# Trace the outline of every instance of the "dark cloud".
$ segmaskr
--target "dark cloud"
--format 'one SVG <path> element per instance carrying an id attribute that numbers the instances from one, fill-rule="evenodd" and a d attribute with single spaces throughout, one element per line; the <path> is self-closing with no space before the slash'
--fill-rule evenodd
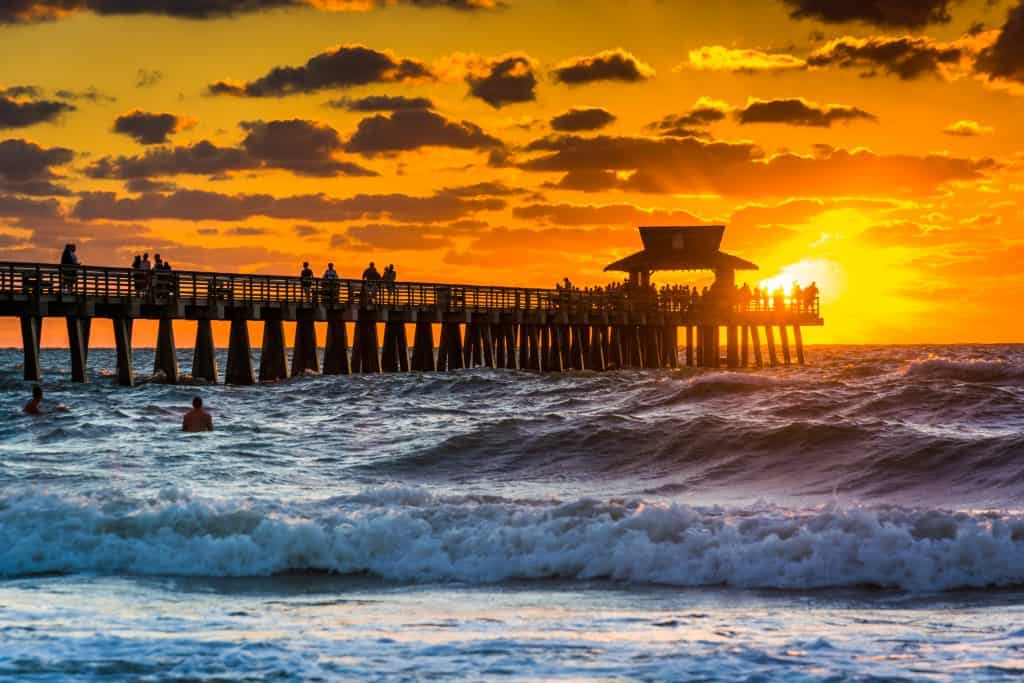
<path id="1" fill-rule="evenodd" d="M 346 110 L 352 112 L 378 112 L 425 109 L 434 109 L 433 103 L 430 99 L 421 97 L 413 98 L 402 96 L 375 95 L 356 99 L 346 98 L 341 98 L 327 102 L 327 106 Z"/>
<path id="2" fill-rule="evenodd" d="M 362 120 L 345 146 L 345 151 L 370 156 L 378 154 L 412 150 L 433 146 L 467 149 L 490 149 L 503 146 L 501 141 L 487 134 L 478 126 L 468 121 L 454 122 L 434 112 L 426 110 L 401 110 L 385 115 L 376 115 Z"/>
<path id="3" fill-rule="evenodd" d="M 75 91 L 64 89 L 55 91 L 54 95 L 59 98 L 69 100 L 73 100 L 86 101 L 97 104 L 109 104 L 117 101 L 116 97 L 100 91 L 95 86 L 91 86 L 85 90 L 79 91 Z"/>
<path id="4" fill-rule="evenodd" d="M 377 83 L 391 83 L 430 78 L 432 74 L 424 63 L 414 60 L 398 58 L 386 51 L 379 51 L 360 45 L 343 45 L 313 57 L 302 66 L 292 67 L 275 67 L 262 77 L 246 83 L 222 81 L 209 85 L 208 92 L 213 95 L 229 95 L 251 97 L 280 97 L 293 94 L 314 92 L 325 89 L 337 89 Z"/>
<path id="5" fill-rule="evenodd" d="M 563 226 L 614 226 L 702 224 L 706 220 L 684 211 L 644 210 L 629 204 L 599 205 L 577 205 L 561 203 L 563 204 L 534 204 L 514 208 L 513 213 L 516 217 Z"/>
<path id="6" fill-rule="evenodd" d="M 263 236 L 270 233 L 269 229 L 256 227 L 242 226 L 238 226 L 225 230 L 223 234 L 235 236 Z"/>
<path id="7" fill-rule="evenodd" d="M 524 55 L 510 55 L 487 63 L 479 70 L 471 71 L 466 77 L 466 81 L 470 88 L 470 94 L 486 102 L 496 109 L 508 104 L 533 101 L 536 99 L 535 90 L 537 82 L 530 59 Z"/>
<path id="8" fill-rule="evenodd" d="M 16 86 L 9 86 L 4 88 L 0 88 L 0 96 L 15 98 L 39 98 L 43 97 L 43 90 L 37 86 L 27 85 L 18 85 Z"/>
<path id="9" fill-rule="evenodd" d="M 338 160 L 333 156 L 342 150 L 343 146 L 338 133 L 330 126 L 316 122 L 294 119 L 295 120 L 265 122 L 261 121 L 245 122 L 240 125 L 249 132 L 241 145 L 254 158 L 262 162 L 266 167 L 284 169 L 302 175 L 327 177 L 340 175 L 357 176 L 375 176 L 374 172 L 352 163 Z"/>
<path id="10" fill-rule="evenodd" d="M 643 81 L 654 76 L 654 70 L 631 54 L 621 48 L 601 52 L 595 55 L 570 59 L 553 70 L 552 75 L 556 81 L 570 85 L 578 85 L 601 81 L 618 81 L 632 83 Z"/>
<path id="11" fill-rule="evenodd" d="M 248 133 L 238 147 L 223 147 L 206 140 L 191 145 L 150 149 L 140 156 L 103 157 L 86 167 L 85 174 L 93 178 L 122 179 L 150 178 L 185 174 L 219 176 L 235 172 L 259 169 L 282 169 L 301 175 L 324 177 L 343 175 L 354 176 L 374 176 L 374 172 L 353 163 L 336 159 L 334 154 L 341 151 L 342 144 L 336 131 L 325 124 L 303 120 L 243 122 L 240 126 Z"/>
<path id="12" fill-rule="evenodd" d="M 728 104 L 706 98 L 700 98 L 691 110 L 685 114 L 669 115 L 649 125 L 648 128 L 663 136 L 680 137 L 706 137 L 707 133 L 697 129 L 725 119 L 731 109 Z"/>
<path id="13" fill-rule="evenodd" d="M 135 110 L 115 118 L 113 130 L 118 133 L 128 135 L 141 144 L 148 145 L 166 143 L 170 134 L 178 131 L 191 124 L 191 120 L 168 113 L 152 113 Z"/>
<path id="14" fill-rule="evenodd" d="M 298 224 L 293 227 L 294 234 L 299 237 L 304 238 L 322 234 L 323 230 L 320 228 L 306 224 Z"/>
<path id="15" fill-rule="evenodd" d="M 789 98 L 773 100 L 754 100 L 748 103 L 746 107 L 737 111 L 736 116 L 740 124 L 765 123 L 778 123 L 797 126 L 828 127 L 837 122 L 849 122 L 858 120 L 877 121 L 877 116 L 856 107 L 837 105 L 819 105 L 800 98 Z"/>
<path id="16" fill-rule="evenodd" d="M 456 197 L 496 197 L 520 195 L 529 193 L 531 191 L 521 188 L 510 187 L 501 182 L 488 181 L 462 186 L 444 188 L 437 193 L 441 195 Z"/>
<path id="17" fill-rule="evenodd" d="M 141 68 L 137 70 L 135 88 L 147 88 L 153 86 L 162 81 L 165 75 L 161 70 Z"/>
<path id="18" fill-rule="evenodd" d="M 44 122 L 52 122 L 64 113 L 75 110 L 74 106 L 62 101 L 41 99 L 37 100 L 26 100 L 12 96 L 0 95 L 0 129 L 25 127 Z M 24 88 L 8 88 L 8 91 L 20 91 Z"/>
<path id="19" fill-rule="evenodd" d="M 855 38 L 847 36 L 831 41 L 811 54 L 806 61 L 809 66 L 816 67 L 832 66 L 862 70 L 862 75 L 868 77 L 874 76 L 881 72 L 887 75 L 895 75 L 904 80 L 910 80 L 928 76 L 941 76 L 944 68 L 953 69 L 968 55 L 964 49 L 951 44 L 940 43 L 926 37 L 893 37 L 879 36 L 864 38 Z"/>
<path id="20" fill-rule="evenodd" d="M 995 43 L 981 51 L 976 62 L 976 69 L 981 73 L 987 74 L 990 79 L 1001 78 L 1024 82 L 1024 0 L 1009 11 L 1007 20 L 1001 29 Z"/>
<path id="21" fill-rule="evenodd" d="M 610 124 L 616 120 L 615 116 L 603 108 L 573 108 L 551 119 L 550 124 L 555 131 L 574 132 L 600 129 Z"/>
<path id="22" fill-rule="evenodd" d="M 118 196 L 108 192 L 82 193 L 72 212 L 73 216 L 82 220 L 106 219 L 116 221 L 132 221 L 156 219 L 243 221 L 255 216 L 316 222 L 389 219 L 393 221 L 422 223 L 454 221 L 484 210 L 499 210 L 505 207 L 505 202 L 497 198 L 466 199 L 439 193 L 423 197 L 396 194 L 374 195 L 362 194 L 342 199 L 329 197 L 323 194 L 313 194 L 279 197 L 263 194 L 243 194 L 231 195 L 197 190 L 180 190 L 167 194 L 148 193 L 135 198 Z"/>
<path id="23" fill-rule="evenodd" d="M 566 173 L 570 179 L 576 174 L 604 172 L 609 183 L 614 179 L 614 187 L 625 191 L 673 194 L 714 194 L 726 196 L 843 196 L 860 195 L 881 196 L 930 195 L 948 181 L 981 179 L 996 166 L 992 159 L 973 159 L 942 156 L 878 155 L 869 151 L 820 150 L 817 157 L 808 157 L 789 153 L 767 156 L 752 143 L 707 142 L 692 138 L 593 137 L 563 136 L 540 139 L 527 146 L 527 151 L 541 154 L 518 164 L 524 170 Z"/>
<path id="24" fill-rule="evenodd" d="M 434 250 L 451 246 L 452 242 L 451 236 L 445 233 L 442 226 L 395 225 L 370 224 L 350 227 L 345 233 L 346 246 L 359 246 L 375 249 L 422 251 Z"/>
<path id="25" fill-rule="evenodd" d="M 0 217 L 6 218 L 25 219 L 54 218 L 61 215 L 60 203 L 54 199 L 47 199 L 41 200 L 0 194 Z"/>
<path id="26" fill-rule="evenodd" d="M 146 178 L 134 178 L 126 181 L 125 186 L 126 190 L 133 193 L 160 192 L 172 192 L 179 188 L 175 183 L 167 181 L 156 181 Z"/>
<path id="27" fill-rule="evenodd" d="M 282 8 L 310 7 L 319 9 L 339 11 L 356 11 L 369 7 L 382 7 L 394 4 L 402 4 L 422 8 L 447 8 L 459 10 L 494 9 L 502 4 L 493 0 L 370 0 L 366 2 L 338 3 L 323 2 L 319 0 L 4 0 L 0 5 L 0 23 L 33 23 L 56 20 L 76 12 L 90 12 L 102 15 L 155 15 L 194 20 L 213 19 Z"/>
<path id="28" fill-rule="evenodd" d="M 944 24 L 951 20 L 949 9 L 954 0 L 782 0 L 791 9 L 790 16 L 794 18 L 811 18 L 827 23 L 859 22 L 885 27 L 920 28 L 930 24 Z"/>
<path id="29" fill-rule="evenodd" d="M 0 142 L 0 191 L 12 193 L 32 195 L 67 195 L 70 191 L 54 182 L 60 178 L 52 169 L 69 163 L 73 157 L 73 152 L 69 149 L 60 147 L 44 148 L 32 142 L 21 139 L 9 139 Z"/>

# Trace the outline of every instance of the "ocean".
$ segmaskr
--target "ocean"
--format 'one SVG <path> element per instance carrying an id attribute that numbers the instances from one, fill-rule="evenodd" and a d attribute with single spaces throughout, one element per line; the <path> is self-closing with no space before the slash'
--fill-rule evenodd
<path id="1" fill-rule="evenodd" d="M 114 352 L 91 350 L 89 385 L 71 385 L 67 351 L 43 350 L 45 403 L 67 407 L 35 418 L 19 413 L 31 388 L 21 380 L 20 349 L 0 353 L 0 681 L 373 680 L 424 679 L 762 681 L 1019 681 L 1024 674 L 1024 346 L 809 347 L 806 367 L 735 371 L 693 369 L 540 375 L 501 370 L 347 377 L 307 376 L 265 387 L 113 386 Z M 181 417 L 196 394 L 202 395 L 217 425 L 213 434 L 181 434 Z M 152 367 L 152 349 L 134 355 L 140 374 Z M 190 367 L 191 351 L 180 351 L 181 366 Z"/>

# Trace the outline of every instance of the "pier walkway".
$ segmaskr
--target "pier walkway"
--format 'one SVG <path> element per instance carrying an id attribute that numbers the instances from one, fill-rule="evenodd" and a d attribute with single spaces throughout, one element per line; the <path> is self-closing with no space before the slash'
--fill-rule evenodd
<path id="1" fill-rule="evenodd" d="M 92 320 L 99 318 L 111 320 L 117 352 L 117 382 L 134 385 L 131 342 L 133 322 L 138 319 L 159 320 L 155 367 L 172 384 L 179 379 L 173 320 L 198 320 L 191 376 L 213 383 L 219 380 L 212 324 L 224 320 L 231 326 L 224 382 L 241 385 L 280 380 L 309 371 L 331 374 L 451 370 L 477 366 L 555 372 L 572 369 L 663 368 L 681 365 L 734 368 L 792 363 L 789 334 L 792 330 L 796 363 L 804 363 L 801 327 L 823 325 L 817 301 L 752 301 L 741 305 L 733 296 L 707 296 L 693 304 L 658 295 L 648 282 L 630 288 L 590 291 L 431 283 L 371 281 L 183 271 L 136 271 L 132 269 L 0 261 L 0 316 L 21 319 L 25 380 L 38 381 L 41 319 L 56 316 L 66 319 L 73 381 L 85 382 Z M 258 373 L 254 371 L 249 334 L 251 320 L 264 323 Z M 295 323 L 293 351 L 289 364 L 285 341 L 285 323 Z M 326 323 L 326 338 L 321 361 L 316 322 Z M 407 325 L 413 328 L 413 344 L 408 344 Z M 767 346 L 767 358 L 762 356 L 762 334 Z"/>

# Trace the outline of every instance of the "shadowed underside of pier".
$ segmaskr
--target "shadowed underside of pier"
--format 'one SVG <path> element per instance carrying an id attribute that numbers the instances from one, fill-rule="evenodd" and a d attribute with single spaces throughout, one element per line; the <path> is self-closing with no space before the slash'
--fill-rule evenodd
<path id="1" fill-rule="evenodd" d="M 737 303 L 724 297 L 709 297 L 695 304 L 665 299 L 649 288 L 608 291 L 559 290 L 409 282 L 393 283 L 178 271 L 141 272 L 128 269 L 0 262 L 0 316 L 21 319 L 25 380 L 38 381 L 41 319 L 61 316 L 67 323 L 72 380 L 86 382 L 89 338 L 94 318 L 110 319 L 117 350 L 117 380 L 124 385 L 133 385 L 131 329 L 135 319 L 159 320 L 155 367 L 170 383 L 179 380 L 173 320 L 198 320 L 192 376 L 210 382 L 219 381 L 212 328 L 215 320 L 231 324 L 224 382 L 243 385 L 283 379 L 309 371 L 337 374 L 376 372 L 445 371 L 477 366 L 551 372 L 575 369 L 669 368 L 681 365 L 738 367 L 791 364 L 789 333 L 793 335 L 796 362 L 803 363 L 802 326 L 822 326 L 817 300 Z M 262 320 L 264 328 L 258 373 L 253 367 L 248 322 Z M 293 352 L 289 363 L 285 343 L 285 323 L 295 323 Z M 315 322 L 326 322 L 327 334 L 321 359 Z M 762 335 L 767 347 L 767 357 L 762 356 Z"/>

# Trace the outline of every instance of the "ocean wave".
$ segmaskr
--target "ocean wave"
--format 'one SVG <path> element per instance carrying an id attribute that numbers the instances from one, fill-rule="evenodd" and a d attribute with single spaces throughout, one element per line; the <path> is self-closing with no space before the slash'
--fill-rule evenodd
<path id="1" fill-rule="evenodd" d="M 237 577 L 308 571 L 374 575 L 386 580 L 488 583 L 525 579 L 608 580 L 645 584 L 793 589 L 869 586 L 925 591 L 1024 585 L 1024 516 L 889 508 L 822 508 L 799 512 L 762 508 L 733 510 L 615 500 L 533 501 L 438 496 L 418 488 L 384 488 L 318 502 L 290 503 L 202 499 L 173 488 L 147 500 L 76 498 L 30 493 L 0 498 L 0 575 L 17 576 L 54 572 Z"/>
<path id="2" fill-rule="evenodd" d="M 959 381 L 988 383 L 1024 379 L 1024 368 L 1020 364 L 997 360 L 972 359 L 964 360 L 957 360 L 946 358 L 928 358 L 928 359 L 912 361 L 906 371 L 906 376 L 925 379 L 942 379 Z"/>

